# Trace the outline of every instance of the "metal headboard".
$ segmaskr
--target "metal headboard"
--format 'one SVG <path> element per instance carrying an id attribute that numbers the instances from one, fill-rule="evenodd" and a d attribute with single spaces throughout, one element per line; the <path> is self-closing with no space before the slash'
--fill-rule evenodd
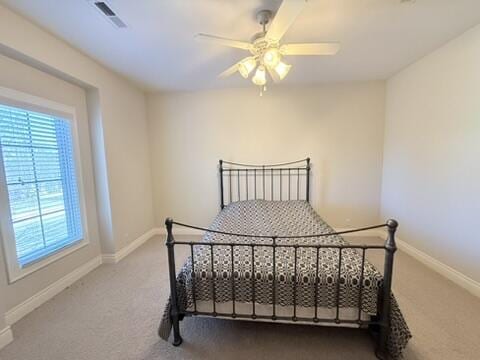
<path id="1" fill-rule="evenodd" d="M 258 165 L 237 163 L 223 160 L 219 160 L 220 190 L 221 209 L 223 209 L 228 204 L 236 201 L 260 199 L 267 200 L 303 200 L 310 201 L 310 158 L 278 164 Z"/>

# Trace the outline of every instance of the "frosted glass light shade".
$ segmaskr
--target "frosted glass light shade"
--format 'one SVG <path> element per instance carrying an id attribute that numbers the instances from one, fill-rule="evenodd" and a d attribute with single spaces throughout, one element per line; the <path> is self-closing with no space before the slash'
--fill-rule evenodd
<path id="1" fill-rule="evenodd" d="M 274 69 L 277 74 L 278 75 L 280 80 L 283 80 L 286 76 L 290 70 L 292 66 L 281 61 L 280 61 Z"/>
<path id="2" fill-rule="evenodd" d="M 252 82 L 256 85 L 262 86 L 266 84 L 266 74 L 265 67 L 262 65 L 260 65 L 257 69 L 255 75 L 252 79 Z"/>
<path id="3" fill-rule="evenodd" d="M 238 70 L 242 77 L 247 78 L 248 78 L 249 74 L 254 70 L 256 66 L 256 62 L 254 58 L 250 57 L 241 61 L 238 66 Z"/>
<path id="4" fill-rule="evenodd" d="M 263 63 L 270 68 L 274 68 L 278 65 L 281 60 L 281 55 L 278 49 L 274 48 L 270 48 L 264 53 L 263 58 Z"/>

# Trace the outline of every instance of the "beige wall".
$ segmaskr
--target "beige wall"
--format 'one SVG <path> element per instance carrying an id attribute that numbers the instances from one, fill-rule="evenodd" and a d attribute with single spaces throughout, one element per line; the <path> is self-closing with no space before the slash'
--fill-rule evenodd
<path id="1" fill-rule="evenodd" d="M 94 167 L 97 202 L 97 207 L 99 230 L 100 241 L 102 253 L 115 253 L 115 248 L 111 210 L 110 193 L 108 185 L 108 178 L 106 158 L 104 142 L 104 135 L 102 119 L 101 106 L 100 98 L 98 89 L 90 89 L 86 91 L 87 108 L 90 128 L 92 151 L 94 155 Z"/>
<path id="2" fill-rule="evenodd" d="M 97 218 L 94 179 L 90 141 L 89 126 L 86 107 L 86 98 L 84 89 L 61 80 L 6 57 L 0 55 L 0 86 L 24 92 L 61 103 L 75 108 L 77 119 L 82 172 L 85 191 L 86 210 L 88 230 L 89 245 L 80 249 L 69 255 L 53 263 L 10 285 L 3 280 L 0 284 L 0 292 L 5 299 L 6 308 L 10 309 L 44 288 L 62 276 L 72 271 L 100 253 Z M 4 257 L 0 255 L 0 268 L 2 272 L 5 268 Z"/>
<path id="3" fill-rule="evenodd" d="M 101 221 L 111 219 L 111 224 L 101 222 L 102 240 L 109 251 L 117 251 L 153 227 L 153 211 L 145 110 L 145 100 L 143 92 L 134 85 L 100 65 L 82 53 L 0 4 L 0 51 L 63 78 L 80 83 L 90 89 L 94 88 L 98 90 L 98 100 L 100 104 L 98 119 L 101 123 L 91 127 L 97 130 L 101 127 L 103 139 L 97 134 L 91 137 L 97 150 L 102 146 L 105 150 L 96 152 L 94 157 L 95 169 L 104 173 L 96 175 L 96 180 L 105 182 L 97 185 L 97 191 L 104 199 L 110 199 L 109 206 L 99 207 Z M 101 166 L 102 161 L 106 166 Z"/>
<path id="4" fill-rule="evenodd" d="M 154 225 L 152 192 L 148 138 L 147 133 L 146 106 L 144 94 L 132 87 L 124 89 L 109 90 L 111 96 L 103 101 L 101 107 L 106 107 L 109 111 L 108 117 L 111 121 L 104 121 L 104 132 L 109 184 L 115 246 L 117 251 L 122 248 L 141 235 L 152 229 Z"/>
<path id="5" fill-rule="evenodd" d="M 385 144 L 382 198 L 382 217 L 397 217 L 400 224 L 400 237 L 406 242 L 477 281 L 480 281 L 480 250 L 478 230 L 480 206 L 480 27 L 479 25 L 401 72 L 389 80 L 387 87 Z"/>
<path id="6" fill-rule="evenodd" d="M 76 107 L 81 125 L 82 155 L 91 237 L 90 245 L 11 285 L 6 285 L 3 258 L 0 252 L 0 331 L 3 324 L 1 308 L 9 309 L 60 278 L 101 252 L 114 253 L 154 226 L 162 226 L 165 216 L 200 225 L 208 225 L 218 211 L 219 201 L 217 169 L 218 158 L 247 162 L 278 162 L 311 156 L 312 160 L 312 204 L 332 226 L 343 228 L 372 224 L 389 217 L 399 218 L 401 238 L 478 281 L 480 277 L 478 248 L 475 233 L 480 201 L 478 193 L 480 148 L 479 144 L 480 28 L 475 28 L 388 80 L 386 100 L 384 82 L 348 83 L 309 87 L 271 87 L 262 98 L 254 88 L 186 93 L 151 94 L 146 97 L 137 87 L 45 31 L 0 5 L 0 52 L 23 63 L 0 56 L 0 84 Z"/>
<path id="7" fill-rule="evenodd" d="M 0 58 L 0 85 L 16 89 L 76 107 L 81 126 L 82 148 L 82 157 L 88 205 L 89 227 L 91 231 L 91 244 L 63 258 L 11 285 L 6 285 L 2 254 L 0 254 L 0 293 L 8 310 L 69 273 L 100 253 L 100 240 L 103 252 L 110 253 L 117 251 L 153 227 L 153 209 L 147 131 L 145 96 L 143 91 L 52 35 L 0 4 L 0 53 L 9 56 Z M 98 229 L 102 235 L 99 240 Z"/>
<path id="8" fill-rule="evenodd" d="M 272 87 L 262 98 L 254 88 L 186 93 L 158 94 L 149 95 L 147 99 L 153 182 L 157 226 L 161 226 L 166 216 L 171 216 L 180 221 L 201 225 L 208 225 L 219 209 L 217 166 L 219 159 L 256 163 L 272 163 L 311 157 L 313 178 L 312 202 L 322 216 L 334 226 L 347 227 L 374 224 L 378 222 L 381 180 L 384 110 L 384 82 L 379 82 L 358 83 L 294 88 Z"/>

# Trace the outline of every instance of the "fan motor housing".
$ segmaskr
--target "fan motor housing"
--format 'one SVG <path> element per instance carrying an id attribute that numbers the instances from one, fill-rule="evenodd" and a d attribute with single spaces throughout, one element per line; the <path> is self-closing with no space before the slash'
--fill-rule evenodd
<path id="1" fill-rule="evenodd" d="M 277 47 L 280 45 L 277 43 L 275 43 L 266 38 L 266 34 L 265 27 L 272 19 L 274 14 L 271 10 L 264 9 L 256 12 L 256 18 L 260 25 L 263 26 L 263 31 L 254 34 L 251 41 L 254 45 L 250 52 L 254 55 L 259 55 L 263 54 L 266 49 L 273 47 Z"/>
<path id="2" fill-rule="evenodd" d="M 273 15 L 272 11 L 268 10 L 261 10 L 257 12 L 256 17 L 256 18 L 260 25 L 264 26 L 269 23 L 273 16 Z"/>

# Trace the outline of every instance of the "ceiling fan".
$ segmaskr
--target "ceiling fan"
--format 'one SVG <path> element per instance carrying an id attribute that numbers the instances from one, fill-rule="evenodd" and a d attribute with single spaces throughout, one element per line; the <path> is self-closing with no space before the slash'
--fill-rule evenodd
<path id="1" fill-rule="evenodd" d="M 282 44 L 281 39 L 293 23 L 303 8 L 307 0 L 284 0 L 273 18 L 273 12 L 269 10 L 261 10 L 256 15 L 258 21 L 264 30 L 252 36 L 251 42 L 239 41 L 201 33 L 196 36 L 198 39 L 211 41 L 224 46 L 242 49 L 249 51 L 251 55 L 241 60 L 220 74 L 219 77 L 226 77 L 232 75 L 238 71 L 242 77 L 247 78 L 256 69 L 255 73 L 251 80 L 256 85 L 261 87 L 261 93 L 266 90 L 267 76 L 267 72 L 275 82 L 283 80 L 291 69 L 291 65 L 283 61 L 285 56 L 298 55 L 334 55 L 339 51 L 340 47 L 339 43 L 335 42 L 311 43 L 298 43 Z"/>

